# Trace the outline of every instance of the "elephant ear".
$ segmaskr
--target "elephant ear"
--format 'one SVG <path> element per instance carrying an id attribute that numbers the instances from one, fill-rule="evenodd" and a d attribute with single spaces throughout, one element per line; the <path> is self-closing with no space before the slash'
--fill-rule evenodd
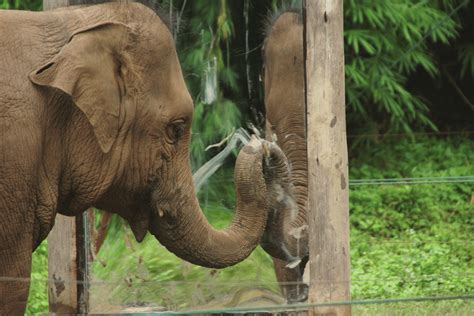
<path id="1" fill-rule="evenodd" d="M 102 151 L 106 153 L 110 150 L 117 136 L 119 129 L 119 116 L 121 104 L 125 93 L 124 82 L 122 76 L 122 51 L 127 40 L 130 29 L 126 25 L 117 23 L 101 23 L 80 30 L 73 34 L 67 43 L 49 62 L 29 74 L 30 80 L 37 85 L 51 87 L 61 90 L 70 96 L 77 107 L 84 113 L 93 129 L 94 133 Z"/>

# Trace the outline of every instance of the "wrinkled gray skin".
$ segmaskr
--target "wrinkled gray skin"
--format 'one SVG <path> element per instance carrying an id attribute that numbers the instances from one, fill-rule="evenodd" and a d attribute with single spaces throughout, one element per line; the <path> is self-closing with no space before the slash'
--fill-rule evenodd
<path id="1" fill-rule="evenodd" d="M 294 12 L 287 12 L 282 14 L 276 19 L 267 33 L 263 49 L 264 63 L 264 82 L 266 117 L 266 136 L 268 140 L 275 139 L 287 158 L 291 171 L 288 179 L 282 177 L 279 190 L 273 189 L 271 206 L 272 210 L 269 216 L 269 227 L 265 234 L 262 246 L 268 253 L 274 257 L 274 263 L 277 279 L 282 285 L 282 289 L 289 302 L 304 301 L 307 296 L 307 286 L 295 284 L 302 281 L 302 276 L 308 257 L 307 193 L 307 151 L 305 133 L 304 61 L 303 50 L 303 27 L 300 15 Z"/>
<path id="2" fill-rule="evenodd" d="M 235 219 L 227 229 L 219 231 L 213 229 L 202 214 L 195 194 L 188 154 L 193 105 L 184 81 L 170 32 L 154 12 L 143 5 L 110 3 L 91 7 L 69 8 L 48 12 L 0 11 L 0 164 L 0 315 L 22 315 L 27 301 L 31 264 L 31 253 L 48 234 L 52 227 L 56 213 L 74 216 L 93 206 L 118 214 L 127 220 L 139 242 L 149 230 L 164 246 L 181 258 L 202 266 L 220 268 L 240 262 L 258 245 L 267 221 L 267 187 L 272 185 L 263 175 L 263 150 L 261 142 L 253 139 L 238 155 L 235 172 L 237 202 Z M 269 144 L 265 150 L 271 158 L 279 150 Z"/>

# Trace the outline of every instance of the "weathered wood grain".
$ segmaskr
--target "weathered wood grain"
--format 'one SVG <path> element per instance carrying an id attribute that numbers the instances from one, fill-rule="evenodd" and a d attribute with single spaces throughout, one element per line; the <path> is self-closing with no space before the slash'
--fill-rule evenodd
<path id="1" fill-rule="evenodd" d="M 310 216 L 310 281 L 309 302 L 315 303 L 350 300 L 350 279 L 348 175 L 348 160 L 346 134 L 344 76 L 343 17 L 343 0 L 307 0 L 305 10 L 306 70 L 308 165 L 308 185 Z M 312 309 L 312 315 L 351 315 L 351 306 L 336 306 Z"/>

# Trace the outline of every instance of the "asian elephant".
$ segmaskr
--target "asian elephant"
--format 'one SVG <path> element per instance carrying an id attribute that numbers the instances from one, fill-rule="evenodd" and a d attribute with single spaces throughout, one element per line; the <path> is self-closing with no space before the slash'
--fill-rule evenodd
<path id="1" fill-rule="evenodd" d="M 149 231 L 167 248 L 181 258 L 202 266 L 220 268 L 240 262 L 259 244 L 267 221 L 267 187 L 273 185 L 265 172 L 267 158 L 282 156 L 276 146 L 254 139 L 241 150 L 236 163 L 235 178 L 237 200 L 234 220 L 227 229 L 219 231 L 212 228 L 201 211 L 194 189 L 188 151 L 193 104 L 185 84 L 170 31 L 154 11 L 139 3 L 109 3 L 93 6 L 72 7 L 46 12 L 0 11 L 0 306 L 0 315 L 16 315 L 24 312 L 28 294 L 32 252 L 51 230 L 57 213 L 74 216 L 93 206 L 118 214 L 128 221 L 138 241 Z"/>
<path id="2" fill-rule="evenodd" d="M 285 295 L 290 302 L 306 300 L 307 294 L 307 287 L 302 282 L 302 277 L 308 258 L 307 192 L 307 156 L 305 122 L 305 95 L 304 72 L 303 31 L 302 17 L 300 12 L 289 10 L 277 16 L 268 27 L 263 47 L 263 57 L 264 61 L 263 78 L 265 97 L 266 121 L 266 136 L 268 140 L 275 140 L 285 154 L 291 169 L 288 183 L 282 185 L 280 192 L 273 192 L 275 202 L 270 202 L 273 209 L 268 218 L 272 223 L 265 233 L 262 246 L 273 257 L 276 274 Z"/>

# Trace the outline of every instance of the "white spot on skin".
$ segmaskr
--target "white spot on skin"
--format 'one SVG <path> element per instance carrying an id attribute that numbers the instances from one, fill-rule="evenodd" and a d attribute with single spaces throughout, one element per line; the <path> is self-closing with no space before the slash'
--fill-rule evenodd
<path id="1" fill-rule="evenodd" d="M 264 142 L 262 143 L 261 144 L 263 149 L 263 153 L 265 157 L 270 157 L 270 149 L 268 144 Z"/>
<path id="2" fill-rule="evenodd" d="M 305 284 L 309 285 L 310 283 L 310 266 L 309 262 L 308 262 L 305 267 L 303 274 L 303 278 L 302 279 Z"/>
<path id="3" fill-rule="evenodd" d="M 287 264 L 286 267 L 292 269 L 293 269 L 299 265 L 301 261 L 302 260 L 298 259 L 293 261 L 292 261 Z"/>
<path id="4" fill-rule="evenodd" d="M 290 217 L 291 221 L 293 221 L 297 218 L 298 212 L 299 211 L 295 200 L 290 196 L 287 196 L 287 202 L 289 206 L 290 212 Z"/>
<path id="5" fill-rule="evenodd" d="M 280 203 L 284 201 L 286 197 L 285 194 L 285 193 L 281 185 L 279 184 L 275 184 L 273 187 L 273 189 L 276 194 L 276 201 Z"/>
<path id="6" fill-rule="evenodd" d="M 288 262 L 289 263 L 285 266 L 288 268 L 292 269 L 298 265 L 301 261 L 301 258 L 297 257 L 293 257 L 289 252 L 285 245 L 282 242 L 281 247 L 282 251 L 284 252 Z"/>
<path id="7" fill-rule="evenodd" d="M 293 229 L 289 232 L 290 235 L 295 237 L 296 239 L 300 239 L 302 237 L 303 233 L 307 228 L 308 230 L 308 225 L 304 225 Z"/>
<path id="8" fill-rule="evenodd" d="M 271 136 L 273 137 L 271 137 L 273 142 L 276 143 L 278 139 L 276 134 L 274 133 L 273 132 Z"/>

